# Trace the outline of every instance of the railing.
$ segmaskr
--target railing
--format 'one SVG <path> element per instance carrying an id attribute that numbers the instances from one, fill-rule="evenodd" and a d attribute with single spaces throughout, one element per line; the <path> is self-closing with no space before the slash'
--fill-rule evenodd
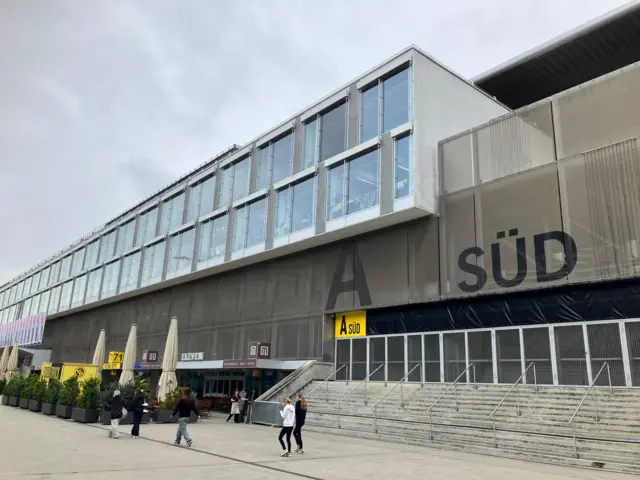
<path id="1" fill-rule="evenodd" d="M 360 385 L 364 384 L 365 388 L 365 406 L 368 403 L 366 390 L 366 386 L 370 378 L 381 368 L 385 366 L 384 364 L 381 364 L 354 388 L 350 391 L 337 402 L 336 405 L 338 413 L 338 428 L 341 428 L 341 421 L 340 404 L 356 390 Z"/>
<path id="2" fill-rule="evenodd" d="M 436 399 L 426 411 L 425 413 L 429 413 L 430 423 L 430 440 L 433 440 L 432 417 L 432 410 L 439 401 L 448 393 L 451 388 L 454 388 L 455 397 L 456 405 L 456 411 L 459 411 L 459 407 L 457 393 L 457 385 L 460 379 L 464 375 L 471 369 L 473 370 L 473 388 L 477 388 L 475 364 L 471 363 L 437 399 Z"/>
<path id="3" fill-rule="evenodd" d="M 278 427 L 282 426 L 282 418 L 280 414 L 280 410 L 284 406 L 282 402 L 262 401 L 256 401 L 251 404 L 250 419 L 250 423 L 266 425 L 274 427 Z"/>
<path id="4" fill-rule="evenodd" d="M 594 387 L 599 377 L 605 368 L 606 366 L 609 386 L 609 392 L 612 393 L 612 384 L 609 363 L 605 362 L 601 367 L 591 383 L 587 391 L 582 398 L 579 404 L 568 423 L 568 425 L 572 426 L 574 445 L 574 453 L 576 458 L 579 458 L 577 449 L 576 430 L 574 421 L 577 414 L 583 405 L 590 392 L 593 394 L 595 417 L 595 421 L 598 422 L 599 418 L 597 407 L 597 400 Z"/>
<path id="5" fill-rule="evenodd" d="M 513 391 L 515 388 L 517 397 L 517 415 L 520 416 L 521 414 L 520 410 L 519 391 L 517 388 L 520 384 L 521 380 L 525 377 L 530 368 L 533 367 L 533 370 L 535 391 L 538 391 L 537 378 L 536 368 L 534 362 L 531 362 L 526 368 L 522 374 L 514 383 L 507 393 L 502 399 L 489 416 L 492 421 L 493 427 L 494 447 L 497 448 L 496 425 L 495 419 L 495 415 L 498 410 Z"/>
<path id="6" fill-rule="evenodd" d="M 333 376 L 334 382 L 335 380 L 338 372 L 340 372 L 344 367 L 348 371 L 348 364 L 343 364 L 340 368 L 336 369 L 333 373 L 326 378 L 317 386 L 313 388 L 310 392 L 305 395 L 306 398 L 308 398 L 318 389 L 323 385 L 326 383 L 327 389 L 326 389 L 328 393 L 328 383 L 327 383 Z M 348 377 L 349 377 L 348 373 L 347 374 L 346 378 L 347 378 L 346 384 L 348 385 Z M 327 403 L 328 401 L 328 396 L 327 398 Z"/>

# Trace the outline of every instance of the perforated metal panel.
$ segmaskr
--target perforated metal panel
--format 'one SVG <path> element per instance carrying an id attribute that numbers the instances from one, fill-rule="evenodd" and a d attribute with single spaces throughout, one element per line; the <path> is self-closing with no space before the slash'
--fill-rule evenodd
<path id="1" fill-rule="evenodd" d="M 362 380 L 366 378 L 367 356 L 367 342 L 366 338 L 354 338 L 352 341 L 352 380 Z"/>
<path id="2" fill-rule="evenodd" d="M 553 385 L 553 376 L 549 330 L 546 326 L 539 328 L 529 328 L 523 329 L 524 350 L 525 360 L 525 369 L 531 362 L 535 362 L 538 383 Z M 534 383 L 533 371 L 530 369 L 526 376 L 527 383 L 532 384 Z"/>
<path id="3" fill-rule="evenodd" d="M 465 337 L 464 333 L 444 333 L 444 342 L 445 382 L 452 382 L 466 369 L 466 356 Z"/>
<path id="4" fill-rule="evenodd" d="M 591 367 L 594 378 L 605 362 L 608 363 L 611 376 L 612 385 L 617 386 L 626 386 L 619 326 L 616 322 L 607 324 L 593 324 L 587 326 L 589 341 L 591 360 Z M 597 380 L 596 385 L 609 385 L 607 373 L 606 368 Z"/>
<path id="5" fill-rule="evenodd" d="M 406 373 L 405 370 L 405 359 L 404 355 L 405 353 L 404 336 L 387 337 L 388 346 L 387 344 L 388 352 L 388 380 L 393 382 L 398 381 L 404 377 Z"/>
<path id="6" fill-rule="evenodd" d="M 558 365 L 558 373 L 559 383 L 565 385 L 588 385 L 589 381 L 587 371 L 583 331 L 581 326 L 563 326 L 554 328 L 556 348 L 556 353 Z"/>
<path id="7" fill-rule="evenodd" d="M 631 376 L 632 384 L 635 388 L 640 386 L 640 322 L 628 322 L 625 324 L 627 340 L 627 346 L 630 358 Z"/>
<path id="8" fill-rule="evenodd" d="M 408 367 L 409 371 L 415 368 L 413 372 L 409 375 L 408 380 L 412 382 L 420 382 L 422 377 L 421 371 L 422 365 L 422 335 L 409 335 L 407 339 L 407 350 Z M 421 365 L 417 369 L 416 365 Z"/>
<path id="9" fill-rule="evenodd" d="M 475 364 L 476 381 L 480 383 L 493 383 L 493 371 L 492 350 L 491 331 L 481 331 L 479 332 L 468 332 L 469 362 Z"/>
<path id="10" fill-rule="evenodd" d="M 383 381 L 385 377 L 384 367 L 379 369 L 376 373 L 373 373 L 378 367 L 386 362 L 385 345 L 385 338 L 370 338 L 370 348 L 369 363 L 370 361 L 369 369 L 371 375 L 370 380 L 373 381 Z"/>
<path id="11" fill-rule="evenodd" d="M 337 374 L 336 378 L 340 380 L 346 380 L 350 377 L 348 372 L 350 361 L 350 339 L 344 339 L 336 341 L 336 369 L 339 370 Z"/>
<path id="12" fill-rule="evenodd" d="M 441 378 L 440 371 L 440 350 L 439 335 L 435 334 L 435 335 L 424 335 L 425 361 L 425 382 L 440 382 Z"/>
<path id="13" fill-rule="evenodd" d="M 500 330 L 496 331 L 496 335 L 498 368 L 498 383 L 514 383 L 522 374 L 520 339 L 519 330 L 514 329 L 512 330 Z"/>

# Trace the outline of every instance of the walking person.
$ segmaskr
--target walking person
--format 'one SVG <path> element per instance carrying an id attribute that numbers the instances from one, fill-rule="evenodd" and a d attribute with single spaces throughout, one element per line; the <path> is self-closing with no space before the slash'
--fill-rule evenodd
<path id="1" fill-rule="evenodd" d="M 114 439 L 120 438 L 119 427 L 120 422 L 126 409 L 124 409 L 120 391 L 115 389 L 111 403 L 111 412 L 110 410 L 111 425 L 109 431 L 109 437 Z"/>
<path id="2" fill-rule="evenodd" d="M 305 423 L 307 410 L 307 401 L 301 393 L 297 393 L 297 400 L 295 406 L 295 427 L 293 431 L 293 435 L 297 446 L 296 453 L 300 454 L 304 453 L 303 447 L 303 443 L 301 434 L 301 430 Z"/>
<path id="3" fill-rule="evenodd" d="M 188 432 L 187 427 L 192 411 L 196 414 L 198 420 L 200 420 L 200 416 L 196 406 L 195 402 L 191 397 L 191 392 L 190 388 L 185 388 L 183 394 L 171 416 L 178 414 L 178 428 L 174 445 L 179 446 L 183 436 L 189 448 L 191 447 L 193 442 Z"/>
<path id="4" fill-rule="evenodd" d="M 131 431 L 131 435 L 133 439 L 138 439 L 140 434 L 140 426 L 145 408 L 146 400 L 143 392 L 141 388 L 137 388 L 134 397 L 129 404 L 128 408 L 133 414 L 133 426 Z"/>
<path id="5" fill-rule="evenodd" d="M 236 390 L 231 398 L 231 408 L 230 413 L 226 421 L 229 422 L 229 420 L 233 417 L 235 423 L 239 423 L 240 412 L 239 407 L 238 400 L 239 402 L 239 392 L 237 391 Z"/>
<path id="6" fill-rule="evenodd" d="M 284 409 L 280 413 L 283 420 L 283 426 L 278 437 L 282 450 L 282 457 L 291 457 L 291 437 L 295 421 L 295 410 L 290 399 L 288 397 L 283 404 L 285 404 Z M 287 447 L 283 441 L 283 440 L 286 435 Z"/>
<path id="7" fill-rule="evenodd" d="M 243 388 L 243 390 L 239 392 L 238 399 L 239 415 L 240 415 L 239 419 L 239 423 L 243 423 L 246 412 L 247 402 L 247 394 L 245 390 Z"/>

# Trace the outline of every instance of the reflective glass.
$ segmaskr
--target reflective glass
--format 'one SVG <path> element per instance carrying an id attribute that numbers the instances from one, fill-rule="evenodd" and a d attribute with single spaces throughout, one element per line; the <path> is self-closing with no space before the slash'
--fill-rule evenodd
<path id="1" fill-rule="evenodd" d="M 23 297 L 25 297 L 29 295 L 30 293 L 33 277 L 27 277 L 27 279 L 25 279 L 23 289 Z"/>
<path id="2" fill-rule="evenodd" d="M 33 277 L 31 285 L 30 293 L 34 293 L 38 291 L 39 287 L 41 272 L 38 272 L 33 275 Z M 2 295 L 0 295 L 1 299 Z"/>
<path id="3" fill-rule="evenodd" d="M 32 300 L 31 298 L 27 298 L 27 299 L 23 301 L 21 311 L 18 317 L 20 319 L 24 318 L 30 315 L 30 312 Z"/>
<path id="4" fill-rule="evenodd" d="M 86 296 L 86 303 L 92 302 L 98 300 L 100 292 L 102 277 L 103 269 L 102 267 L 92 271 L 88 273 L 88 282 Z"/>
<path id="5" fill-rule="evenodd" d="M 132 220 L 120 226 L 118 230 L 117 249 L 116 253 L 120 254 L 132 248 L 133 247 L 133 243 L 135 231 L 135 220 Z"/>
<path id="6" fill-rule="evenodd" d="M 214 206 L 216 190 L 216 179 L 214 175 L 205 180 L 201 184 L 202 189 L 201 192 L 200 202 L 199 217 L 208 213 L 214 210 Z"/>
<path id="7" fill-rule="evenodd" d="M 114 230 L 103 236 L 101 242 L 99 261 L 102 262 L 112 258 L 114 255 L 115 243 L 116 231 Z"/>
<path id="8" fill-rule="evenodd" d="M 156 236 L 156 232 L 158 216 L 158 208 L 154 206 L 154 208 L 143 213 L 140 217 L 138 223 L 138 231 L 136 237 L 136 247 L 152 239 Z"/>
<path id="9" fill-rule="evenodd" d="M 304 127 L 304 140 L 303 163 L 303 168 L 311 167 L 317 163 L 317 155 L 318 151 L 317 146 L 317 136 L 318 122 L 317 118 L 312 121 L 305 124 Z"/>
<path id="10" fill-rule="evenodd" d="M 8 303 L 10 304 L 14 302 L 15 301 L 15 297 L 17 288 L 15 285 L 10 289 L 9 301 Z"/>
<path id="11" fill-rule="evenodd" d="M 328 203 L 327 216 L 328 220 L 335 219 L 341 217 L 345 214 L 345 202 L 346 198 L 345 191 L 346 184 L 345 177 L 345 172 L 346 168 L 344 164 L 337 165 L 329 170 L 329 182 Z"/>
<path id="12" fill-rule="evenodd" d="M 51 290 L 50 300 L 49 304 L 48 313 L 53 314 L 57 313 L 60 301 L 61 286 L 58 285 Z"/>
<path id="13" fill-rule="evenodd" d="M 101 294 L 101 298 L 104 298 L 115 295 L 117 292 L 119 272 L 120 270 L 120 259 L 105 266 L 105 271 L 103 280 L 102 285 Z"/>
<path id="14" fill-rule="evenodd" d="M 278 140 L 273 145 L 272 178 L 270 183 L 275 183 L 280 181 L 291 175 L 292 171 L 293 139 L 293 135 L 290 134 Z"/>
<path id="15" fill-rule="evenodd" d="M 272 148 L 270 144 L 268 144 L 258 150 L 258 160 L 257 185 L 258 190 L 265 188 L 271 183 L 271 156 Z"/>
<path id="16" fill-rule="evenodd" d="M 322 115 L 321 132 L 320 160 L 323 161 L 336 155 L 343 152 L 346 148 L 346 116 L 347 108 L 346 103 L 342 103 L 341 105 Z"/>
<path id="17" fill-rule="evenodd" d="M 247 158 L 234 165 L 233 194 L 233 200 L 241 198 L 249 194 L 250 164 L 250 159 Z"/>
<path id="18" fill-rule="evenodd" d="M 315 221 L 315 177 L 314 177 L 303 182 L 293 185 L 293 202 L 291 231 L 294 232 L 308 228 L 314 225 Z"/>
<path id="19" fill-rule="evenodd" d="M 376 150 L 348 162 L 348 202 L 347 213 L 350 214 L 378 205 L 379 179 L 379 161 L 378 151 Z"/>
<path id="20" fill-rule="evenodd" d="M 71 300 L 71 296 L 73 285 L 73 281 L 68 281 L 62 285 L 61 293 L 60 297 L 59 310 L 60 311 L 68 310 L 70 306 Z"/>
<path id="21" fill-rule="evenodd" d="M 58 282 L 59 278 L 60 267 L 60 263 L 59 261 L 54 263 L 51 267 L 51 272 L 48 285 L 52 285 Z"/>
<path id="22" fill-rule="evenodd" d="M 71 270 L 72 256 L 70 255 L 65 257 L 62 260 L 60 272 L 60 281 L 64 280 L 69 277 L 71 273 Z"/>
<path id="23" fill-rule="evenodd" d="M 378 87 L 377 85 L 361 93 L 362 108 L 361 111 L 361 120 L 360 143 L 374 137 L 379 133 L 378 122 L 379 118 L 378 105 Z"/>
<path id="24" fill-rule="evenodd" d="M 41 295 L 39 294 L 32 298 L 31 308 L 30 311 L 30 315 L 35 315 L 41 312 L 39 311 L 40 305 Z"/>
<path id="25" fill-rule="evenodd" d="M 232 246 L 232 250 L 239 250 L 244 248 L 247 236 L 248 207 L 246 206 L 235 210 L 234 228 L 234 232 Z"/>
<path id="26" fill-rule="evenodd" d="M 288 187 L 284 189 L 276 192 L 276 212 L 274 230 L 274 238 L 279 238 L 289 234 L 290 233 L 291 217 L 291 205 L 293 188 Z"/>
<path id="27" fill-rule="evenodd" d="M 173 236 L 170 239 L 167 269 L 167 278 L 173 277 L 177 274 L 187 273 L 191 271 L 192 267 L 193 254 L 195 238 L 195 228 L 190 229 Z"/>
<path id="28" fill-rule="evenodd" d="M 141 286 L 147 285 L 161 281 L 164 267 L 164 263 L 166 242 L 162 241 L 145 248 L 143 254 L 143 269 Z"/>
<path id="29" fill-rule="evenodd" d="M 133 290 L 137 288 L 139 276 L 141 259 L 141 252 L 138 251 L 123 258 L 122 273 L 120 283 L 120 293 Z"/>
<path id="30" fill-rule="evenodd" d="M 161 234 L 179 226 L 182 225 L 185 195 L 184 193 L 180 193 L 180 194 L 170 199 L 163 202 L 162 209 L 162 216 L 160 230 Z"/>
<path id="31" fill-rule="evenodd" d="M 87 274 L 77 277 L 74 281 L 73 292 L 71 304 L 73 307 L 83 304 L 85 293 L 86 284 L 87 278 Z"/>
<path id="32" fill-rule="evenodd" d="M 232 195 L 233 189 L 233 166 L 231 165 L 222 169 L 221 186 L 219 205 L 221 206 L 225 206 L 231 202 Z"/>
<path id="33" fill-rule="evenodd" d="M 267 205 L 267 199 L 264 198 L 249 205 L 249 216 L 247 238 L 246 246 L 251 246 L 264 243 L 266 238 Z"/>
<path id="34" fill-rule="evenodd" d="M 85 269 L 88 269 L 94 266 L 98 263 L 99 245 L 99 240 L 96 240 L 88 245 L 87 247 L 85 259 Z"/>
<path id="35" fill-rule="evenodd" d="M 72 275 L 76 275 L 82 271 L 84 266 L 85 248 L 82 248 L 74 252 L 72 262 Z"/>
<path id="36" fill-rule="evenodd" d="M 383 81 L 383 132 L 388 131 L 409 121 L 410 99 L 410 70 L 408 68 Z"/>
<path id="37" fill-rule="evenodd" d="M 189 187 L 188 205 L 187 214 L 187 221 L 192 221 L 199 217 L 199 213 L 200 205 L 202 190 L 202 183 L 198 183 Z"/>
<path id="38" fill-rule="evenodd" d="M 395 141 L 395 198 L 401 198 L 411 194 L 413 185 L 412 178 L 412 159 L 411 136 L 406 136 Z"/>
<path id="39" fill-rule="evenodd" d="M 225 252 L 228 224 L 228 216 L 226 215 L 208 221 L 202 224 L 200 236 L 200 241 L 198 257 L 198 262 L 208 261 L 207 260 L 224 256 Z"/>
<path id="40" fill-rule="evenodd" d="M 39 305 L 36 313 L 47 313 L 50 299 L 51 292 L 52 291 L 49 290 L 45 291 L 41 294 L 40 299 Z"/>

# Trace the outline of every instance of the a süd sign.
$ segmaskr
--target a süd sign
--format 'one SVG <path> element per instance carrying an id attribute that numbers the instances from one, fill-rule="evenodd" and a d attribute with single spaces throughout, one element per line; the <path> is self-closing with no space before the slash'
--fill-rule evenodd
<path id="1" fill-rule="evenodd" d="M 575 240 L 567 233 L 562 231 L 551 231 L 545 233 L 541 233 L 533 236 L 533 247 L 536 269 L 536 280 L 540 283 L 558 280 L 570 274 L 574 269 L 577 263 L 577 248 Z M 517 273 L 511 278 L 505 278 L 502 272 L 502 263 L 500 243 L 496 242 L 491 245 L 491 268 L 493 278 L 498 286 L 505 288 L 512 288 L 521 284 L 527 276 L 527 250 L 526 239 L 518 236 L 518 229 L 514 228 L 507 232 L 503 231 L 497 233 L 496 238 L 500 240 L 509 237 L 518 237 L 515 241 L 516 245 Z M 486 270 L 471 260 L 474 256 L 476 260 L 485 254 L 484 250 L 477 246 L 464 249 L 458 257 L 458 266 L 462 271 L 472 275 L 476 278 L 475 284 L 464 281 L 457 284 L 463 292 L 474 293 L 483 289 L 487 282 L 488 274 Z M 546 246 L 547 242 L 557 242 L 562 246 L 564 255 L 564 263 L 559 269 L 551 272 L 547 270 Z"/>
<path id="2" fill-rule="evenodd" d="M 358 311 L 356 312 L 351 312 L 336 315 L 335 324 L 335 337 L 337 338 L 358 337 L 366 335 L 366 311 Z"/>

